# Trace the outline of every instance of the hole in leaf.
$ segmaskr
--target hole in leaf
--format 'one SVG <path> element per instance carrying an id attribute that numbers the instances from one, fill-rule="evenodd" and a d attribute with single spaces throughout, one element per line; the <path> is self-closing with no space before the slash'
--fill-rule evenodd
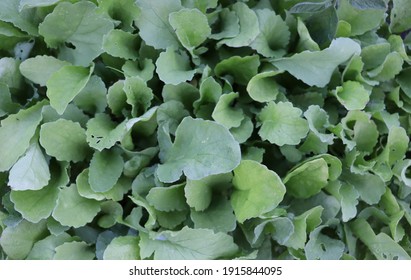
<path id="1" fill-rule="evenodd" d="M 69 42 L 65 42 L 65 46 L 68 48 L 75 50 L 76 48 L 76 46 Z"/>

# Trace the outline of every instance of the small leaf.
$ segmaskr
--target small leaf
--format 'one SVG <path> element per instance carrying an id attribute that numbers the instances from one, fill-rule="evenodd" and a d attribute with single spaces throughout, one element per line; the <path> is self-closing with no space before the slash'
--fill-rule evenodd
<path id="1" fill-rule="evenodd" d="M 161 182 L 176 182 L 184 172 L 188 179 L 197 180 L 212 175 L 230 172 L 239 164 L 241 156 L 239 145 L 227 129 L 223 126 L 211 121 L 206 121 L 199 119 L 192 119 L 190 116 L 183 119 L 176 131 L 176 137 L 165 161 L 157 168 L 157 175 Z"/>
<path id="2" fill-rule="evenodd" d="M 123 159 L 119 153 L 113 150 L 104 150 L 100 152 L 96 151 L 93 156 L 90 162 L 89 171 L 89 182 L 92 190 L 96 192 L 106 192 L 113 188 L 122 174 L 124 162 Z"/>
<path id="3" fill-rule="evenodd" d="M 239 127 L 241 123 L 244 118 L 244 114 L 241 108 L 236 108 L 231 105 L 239 96 L 239 94 L 232 92 L 233 93 L 224 94 L 220 96 L 219 100 L 216 105 L 212 114 L 213 119 L 218 123 L 223 125 L 229 129 L 233 127 Z"/>
<path id="4" fill-rule="evenodd" d="M 242 57 L 238 56 L 232 56 L 222 61 L 217 64 L 214 70 L 217 76 L 221 77 L 226 76 L 231 76 L 235 82 L 242 85 L 246 85 L 252 77 L 256 75 L 258 71 L 258 67 L 260 66 L 260 61 L 257 55 Z"/>
<path id="5" fill-rule="evenodd" d="M 185 201 L 184 191 L 184 187 L 183 183 L 178 185 L 174 185 L 166 188 L 164 187 L 156 187 L 151 189 L 146 197 L 147 201 L 151 205 L 156 209 L 160 211 L 170 212 L 171 211 L 181 211 L 186 209 L 187 205 Z"/>
<path id="6" fill-rule="evenodd" d="M 237 220 L 241 223 L 248 219 L 259 216 L 275 209 L 283 199 L 285 192 L 285 187 L 281 180 L 277 174 L 258 162 L 247 160 L 243 160 L 239 166 L 234 171 L 234 176 L 233 181 L 234 191 L 231 197 L 231 201 Z M 260 195 L 264 192 L 264 196 Z"/>
<path id="7" fill-rule="evenodd" d="M 95 256 L 94 252 L 92 250 L 89 245 L 87 245 L 84 241 L 78 242 L 80 241 L 72 241 L 70 242 L 66 242 L 59 246 L 55 249 L 56 252 L 53 259 L 56 260 L 93 260 Z"/>
<path id="8" fill-rule="evenodd" d="M 45 149 L 47 154 L 61 161 L 70 161 L 77 162 L 83 160 L 86 156 L 89 149 L 86 140 L 85 130 L 77 123 L 63 119 L 60 119 L 56 121 L 43 124 L 40 131 L 40 140 L 41 146 Z"/>
<path id="9" fill-rule="evenodd" d="M 104 51 L 111 55 L 115 57 L 119 57 L 125 59 L 129 59 L 134 60 L 139 57 L 138 53 L 138 49 L 140 44 L 139 36 L 134 34 L 120 30 L 115 29 L 103 36 L 103 45 L 102 47 Z"/>
<path id="10" fill-rule="evenodd" d="M 176 85 L 183 82 L 191 80 L 195 74 L 195 70 L 191 70 L 190 62 L 188 57 L 185 53 L 176 51 L 171 48 L 167 48 L 166 52 L 162 52 L 156 62 L 156 68 L 157 73 L 162 81 L 167 84 L 171 84 Z"/>
<path id="11" fill-rule="evenodd" d="M 263 140 L 267 140 L 271 143 L 281 146 L 286 145 L 295 145 L 299 144 L 302 138 L 306 137 L 309 129 L 308 126 L 307 121 L 301 117 L 302 112 L 300 109 L 293 107 L 292 103 L 288 102 L 281 102 L 277 103 L 271 102 L 265 107 L 264 107 L 258 115 L 258 118 L 262 125 L 258 133 Z"/>
<path id="12" fill-rule="evenodd" d="M 287 188 L 287 192 L 293 196 L 299 198 L 307 198 L 312 196 L 320 192 L 322 188 L 326 186 L 329 178 L 329 172 L 327 163 L 324 159 L 320 158 L 318 159 L 310 160 L 298 166 L 288 173 L 284 179 L 284 182 Z"/>
<path id="13" fill-rule="evenodd" d="M 87 141 L 90 147 L 97 149 L 99 151 L 113 147 L 117 142 L 121 141 L 126 131 L 126 127 L 124 122 L 116 126 L 116 123 L 111 120 L 107 114 L 96 114 L 94 118 L 89 120 L 87 124 L 87 132 L 86 130 Z"/>
<path id="14" fill-rule="evenodd" d="M 140 249 L 138 245 L 139 239 L 138 237 L 130 236 L 123 236 L 114 238 L 104 251 L 103 260 L 138 260 L 140 257 Z"/>
<path id="15" fill-rule="evenodd" d="M 169 15 L 169 22 L 175 31 L 178 38 L 181 43 L 186 49 L 190 51 L 197 47 L 206 40 L 211 33 L 211 29 L 208 24 L 207 17 L 201 12 L 197 9 L 182 9 L 177 12 L 174 12 Z"/>
<path id="16" fill-rule="evenodd" d="M 35 135 L 36 130 L 42 119 L 41 109 L 45 103 L 41 102 L 27 109 L 21 110 L 16 114 L 10 115 L 1 121 L 0 132 L 0 152 L 1 156 L 0 165 L 0 172 L 9 170 L 19 158 L 19 157 L 23 155 L 29 147 L 31 138 Z"/>
<path id="17" fill-rule="evenodd" d="M 10 186 L 12 190 L 19 191 L 33 190 L 37 190 L 41 189 L 47 185 L 50 179 L 50 172 L 48 164 L 40 147 L 37 142 L 31 144 L 26 152 L 13 166 L 10 171 L 9 176 L 9 181 L 8 185 Z"/>
<path id="18" fill-rule="evenodd" d="M 339 102 L 348 110 L 360 110 L 364 109 L 368 102 L 370 98 L 369 93 L 360 83 L 353 81 L 344 82 L 342 86 L 338 86 L 335 91 L 335 94 Z"/>
<path id="19" fill-rule="evenodd" d="M 63 225 L 75 227 L 79 227 L 83 226 L 92 221 L 97 214 L 100 210 L 100 204 L 98 201 L 84 198 L 79 195 L 77 188 L 77 186 L 72 184 L 68 187 L 65 187 L 60 191 L 56 206 L 52 214 L 53 218 L 55 219 Z"/>
<path id="20" fill-rule="evenodd" d="M 252 77 L 247 85 L 247 91 L 251 98 L 254 100 L 262 103 L 267 102 L 274 101 L 279 93 L 280 86 L 277 82 L 275 76 L 281 73 L 281 71 L 266 71 L 268 72 L 258 73 Z"/>

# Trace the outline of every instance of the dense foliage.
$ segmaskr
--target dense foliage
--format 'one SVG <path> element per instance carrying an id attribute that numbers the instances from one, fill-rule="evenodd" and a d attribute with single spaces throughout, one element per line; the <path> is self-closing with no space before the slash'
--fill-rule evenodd
<path id="1" fill-rule="evenodd" d="M 411 3 L 407 0 L 330 0 L 306 2 L 297 0 L 206 0 L 1 0 L 0 8 L 0 259 L 367 259 L 411 259 L 411 153 L 409 137 L 411 130 L 411 34 Z"/>

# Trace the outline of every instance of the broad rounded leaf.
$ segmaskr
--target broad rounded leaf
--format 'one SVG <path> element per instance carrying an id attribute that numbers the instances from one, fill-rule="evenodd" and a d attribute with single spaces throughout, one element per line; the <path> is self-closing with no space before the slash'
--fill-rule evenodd
<path id="1" fill-rule="evenodd" d="M 47 154 L 56 158 L 62 161 L 70 161 L 77 162 L 84 159 L 88 153 L 89 148 L 86 141 L 85 130 L 77 123 L 63 119 L 56 120 L 58 121 L 42 124 L 40 132 L 40 140 L 41 146 L 45 149 Z"/>
<path id="2" fill-rule="evenodd" d="M 171 84 L 176 85 L 183 82 L 191 80 L 195 74 L 195 70 L 191 70 L 190 62 L 188 56 L 184 53 L 178 52 L 171 48 L 167 48 L 166 52 L 162 52 L 156 62 L 156 68 L 157 73 L 162 81 L 167 84 Z"/>
<path id="3" fill-rule="evenodd" d="M 112 240 L 105 250 L 103 256 L 104 260 L 136 260 L 140 258 L 140 249 L 138 243 L 140 238 L 132 236 L 120 236 L 122 237 L 117 237 Z"/>
<path id="4" fill-rule="evenodd" d="M 96 192 L 106 192 L 113 188 L 117 182 L 121 175 L 123 171 L 124 161 L 120 154 L 113 150 L 104 150 L 100 152 L 96 151 L 93 156 L 90 162 L 89 171 L 89 182 L 92 190 Z"/>
<path id="5" fill-rule="evenodd" d="M 302 112 L 300 109 L 293 107 L 292 103 L 288 102 L 281 102 L 277 103 L 271 102 L 259 113 L 258 117 L 262 125 L 258 133 L 263 140 L 267 140 L 271 143 L 281 146 L 286 145 L 294 145 L 299 144 L 302 138 L 306 137 L 309 129 L 308 126 L 307 121 L 301 117 Z"/>
<path id="6" fill-rule="evenodd" d="M 246 220 L 259 216 L 275 209 L 283 199 L 286 190 L 284 185 L 279 176 L 275 172 L 270 170 L 265 166 L 257 162 L 249 160 L 243 160 L 239 166 L 234 171 L 234 175 L 233 182 L 234 190 L 231 197 L 231 203 L 238 221 L 242 223 Z"/>
<path id="7" fill-rule="evenodd" d="M 178 38 L 181 43 L 187 50 L 191 50 L 195 48 L 205 41 L 211 33 L 211 29 L 208 24 L 207 17 L 201 12 L 197 9 L 183 9 L 169 15 L 169 22 L 175 31 Z"/>
<path id="8" fill-rule="evenodd" d="M 206 121 L 199 119 L 194 119 L 190 117 L 185 117 L 177 129 L 175 140 L 164 163 L 158 166 L 157 173 L 158 178 L 163 182 L 174 182 L 178 180 L 183 172 L 188 179 L 197 180 L 211 175 L 225 173 L 229 172 L 236 168 L 240 162 L 241 154 L 239 145 L 227 129 L 223 126 L 211 121 Z"/>
<path id="9" fill-rule="evenodd" d="M 65 187 L 61 189 L 58 197 L 57 204 L 52 214 L 53 218 L 55 219 L 63 225 L 75 227 L 79 227 L 83 226 L 92 221 L 97 214 L 100 210 L 100 204 L 98 201 L 84 198 L 79 195 L 76 185 L 70 185 L 69 187 Z"/>

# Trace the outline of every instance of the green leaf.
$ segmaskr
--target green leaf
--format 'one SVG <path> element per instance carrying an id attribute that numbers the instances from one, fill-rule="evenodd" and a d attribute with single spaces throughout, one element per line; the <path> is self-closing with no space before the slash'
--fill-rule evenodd
<path id="1" fill-rule="evenodd" d="M 224 44 L 230 47 L 234 47 L 236 48 L 250 45 L 260 32 L 258 19 L 256 13 L 252 10 L 244 3 L 240 2 L 236 2 L 236 3 L 232 5 L 232 11 L 234 11 L 238 17 L 239 20 L 240 30 L 239 34 L 232 38 L 226 38 L 220 41 L 218 45 Z"/>
<path id="2" fill-rule="evenodd" d="M 10 89 L 16 88 L 17 89 L 21 88 L 22 82 L 22 77 L 19 71 L 19 67 L 20 61 L 13 58 L 7 57 L 2 57 L 4 58 L 0 58 L 0 83 L 7 85 Z"/>
<path id="3" fill-rule="evenodd" d="M 304 2 L 298 3 L 292 7 L 289 11 L 290 13 L 295 14 L 302 14 L 306 13 L 311 14 L 318 13 L 326 9 L 332 5 L 331 1 L 326 0 L 326 1 L 319 2 L 321 1 L 315 2 Z"/>
<path id="4" fill-rule="evenodd" d="M 105 250 L 103 256 L 104 260 L 138 260 L 140 257 L 140 247 L 138 246 L 139 238 L 132 236 L 120 236 L 122 237 L 117 237 L 112 240 Z"/>
<path id="5" fill-rule="evenodd" d="M 138 61 L 126 61 L 122 68 L 122 70 L 124 73 L 126 77 L 130 77 L 137 76 L 147 82 L 153 78 L 153 74 L 155 69 L 155 66 L 152 60 L 153 59 L 149 59 L 145 58 L 147 59 L 141 59 Z"/>
<path id="6" fill-rule="evenodd" d="M 225 190 L 229 187 L 232 180 L 232 173 L 226 173 L 224 174 L 212 175 L 199 180 L 193 180 L 187 179 L 187 181 L 184 190 L 187 203 L 190 207 L 194 208 L 198 212 L 206 210 L 210 205 L 212 201 L 213 192 L 221 192 Z"/>
<path id="7" fill-rule="evenodd" d="M 231 203 L 238 221 L 242 223 L 246 220 L 252 218 L 257 217 L 275 209 L 283 199 L 285 192 L 285 187 L 280 178 L 276 173 L 270 170 L 265 166 L 257 162 L 248 160 L 243 160 L 239 166 L 234 171 L 234 176 L 233 181 L 234 191 L 231 197 Z"/>
<path id="8" fill-rule="evenodd" d="M 282 20 L 281 16 L 274 14 L 276 13 L 267 9 L 255 10 L 255 12 L 259 21 L 260 33 L 251 44 L 250 46 L 260 54 L 266 57 L 273 58 L 282 57 L 286 52 L 286 48 L 289 42 L 290 38 L 290 32 L 288 27 L 286 23 Z"/>
<path id="9" fill-rule="evenodd" d="M 206 177 L 210 175 L 226 173 L 232 171 L 240 162 L 241 155 L 239 145 L 227 129 L 223 126 L 211 121 L 206 121 L 199 119 L 193 119 L 190 117 L 185 117 L 177 129 L 175 140 L 164 163 L 158 166 L 157 173 L 158 178 L 163 182 L 174 182 L 178 180 L 183 172 L 188 179 L 197 180 Z"/>
<path id="10" fill-rule="evenodd" d="M 43 124 L 40 130 L 40 143 L 48 155 L 52 156 L 61 161 L 69 161 L 78 162 L 83 160 L 87 156 L 89 149 L 86 140 L 85 130 L 77 123 L 63 119 L 60 119 L 56 121 Z"/>
<path id="11" fill-rule="evenodd" d="M 191 69 L 189 58 L 186 53 L 182 52 L 178 52 L 171 48 L 167 48 L 166 52 L 162 52 L 156 62 L 156 71 L 160 78 L 164 83 L 169 84 L 176 85 L 183 82 L 191 80 L 193 78 L 196 71 Z"/>
<path id="12" fill-rule="evenodd" d="M 93 74 L 86 85 L 74 99 L 73 101 L 76 106 L 85 112 L 92 114 L 104 112 L 107 106 L 107 102 L 106 98 L 107 92 L 106 86 L 101 78 Z"/>
<path id="13" fill-rule="evenodd" d="M 403 59 L 399 53 L 397 52 L 390 52 L 392 53 L 388 54 L 383 63 L 379 66 L 372 70 L 368 72 L 368 75 L 372 78 L 378 81 L 384 82 L 392 79 L 398 74 L 401 72 L 403 63 L 404 63 Z"/>
<path id="14" fill-rule="evenodd" d="M 156 209 L 160 211 L 170 212 L 171 211 L 181 211 L 186 209 L 187 205 L 185 201 L 184 191 L 184 187 L 183 183 L 178 185 L 174 185 L 166 188 L 164 187 L 156 187 L 151 189 L 146 197 L 147 201 L 151 205 Z"/>
<path id="15" fill-rule="evenodd" d="M 8 184 L 12 190 L 19 191 L 33 190 L 37 190 L 41 189 L 47 185 L 50 179 L 50 172 L 48 164 L 40 148 L 37 142 L 31 144 L 26 152 L 13 166 L 10 170 L 9 175 L 9 180 Z"/>
<path id="16" fill-rule="evenodd" d="M 358 82 L 352 81 L 347 81 L 342 84 L 342 86 L 338 86 L 335 90 L 335 94 L 338 101 L 348 110 L 361 110 L 365 108 L 370 99 L 369 95 L 370 95 L 369 91 L 365 89 L 363 85 Z"/>
<path id="17" fill-rule="evenodd" d="M 232 56 L 222 61 L 217 64 L 214 70 L 216 75 L 220 77 L 228 76 L 233 78 L 235 82 L 242 85 L 246 85 L 250 80 L 254 76 L 258 73 L 258 68 L 260 65 L 260 61 L 257 55 L 247 56 L 243 57 L 237 56 Z"/>
<path id="18" fill-rule="evenodd" d="M 267 140 L 271 143 L 279 146 L 288 145 L 295 145 L 299 144 L 302 138 L 306 137 L 309 129 L 308 126 L 307 121 L 301 117 L 302 112 L 300 109 L 293 107 L 292 103 L 288 102 L 277 102 L 279 103 L 270 102 L 261 111 L 258 115 L 258 119 L 262 124 L 258 133 L 263 140 Z"/>
<path id="19" fill-rule="evenodd" d="M 43 239 L 35 243 L 30 253 L 27 257 L 28 260 L 51 260 L 54 258 L 55 252 L 56 247 L 57 247 L 67 242 L 73 241 L 74 238 L 70 236 L 70 235 L 66 233 L 61 233 L 63 234 L 55 235 L 50 235 Z"/>
<path id="20" fill-rule="evenodd" d="M 137 4 L 141 11 L 140 17 L 137 19 L 136 24 L 139 29 L 139 33 L 142 39 L 149 45 L 157 49 L 165 49 L 170 47 L 177 48 L 180 46 L 172 27 L 169 23 L 169 15 L 173 12 L 179 11 L 181 8 L 180 0 L 171 0 L 165 2 L 161 0 L 136 0 Z"/>
<path id="21" fill-rule="evenodd" d="M 40 102 L 35 105 L 27 109 L 21 110 L 16 114 L 10 115 L 1 121 L 0 132 L 0 152 L 1 156 L 0 167 L 0 172 L 9 170 L 18 159 L 18 158 L 24 154 L 29 147 L 31 138 L 35 135 L 36 130 L 42 119 L 41 110 L 45 102 Z"/>
<path id="22" fill-rule="evenodd" d="M 326 187 L 329 177 L 329 172 L 327 162 L 321 158 L 308 161 L 296 167 L 288 173 L 284 179 L 284 182 L 287 188 L 287 193 L 295 197 L 300 198 L 307 198 L 312 196 L 320 192 L 322 188 Z"/>
<path id="23" fill-rule="evenodd" d="M 53 74 L 61 69 L 62 67 L 71 65 L 69 64 L 71 63 L 57 59 L 55 57 L 43 55 L 44 56 L 37 56 L 33 58 L 29 58 L 25 60 L 21 63 L 19 68 L 22 75 L 33 82 L 38 84 L 45 87 L 47 82 Z"/>
<path id="24" fill-rule="evenodd" d="M 19 10 L 21 11 L 25 9 L 40 7 L 45 7 L 53 5 L 59 2 L 61 0 L 20 0 Z"/>
<path id="25" fill-rule="evenodd" d="M 0 83 L 0 117 L 3 117 L 7 115 L 12 114 L 18 111 L 19 107 L 19 105 L 12 100 L 10 90 L 8 86 L 6 84 Z"/>
<path id="26" fill-rule="evenodd" d="M 240 33 L 239 18 L 237 15 L 237 13 L 226 8 L 224 8 L 218 13 L 219 20 L 217 24 L 218 28 L 213 29 L 214 33 L 209 36 L 210 39 L 219 40 L 225 38 L 232 38 L 236 36 Z"/>
<path id="27" fill-rule="evenodd" d="M 211 33 L 211 29 L 208 24 L 207 18 L 202 12 L 197 9 L 182 9 L 177 12 L 174 12 L 169 15 L 169 22 L 175 31 L 178 38 L 181 43 L 187 50 L 191 51 L 198 46 L 204 42 Z"/>
<path id="28" fill-rule="evenodd" d="M 126 131 L 126 127 L 124 122 L 118 125 L 110 119 L 110 116 L 106 114 L 96 114 L 94 118 L 89 120 L 87 124 L 87 132 L 86 130 L 87 141 L 90 147 L 97 149 L 99 151 L 113 147 L 117 142 L 121 141 Z"/>
<path id="29" fill-rule="evenodd" d="M 411 27 L 411 12 L 409 8 L 409 2 L 405 0 L 393 0 L 393 6 L 391 10 L 390 19 L 390 28 L 391 32 L 396 33 L 398 33 L 406 31 L 410 29 Z"/>
<path id="30" fill-rule="evenodd" d="M 193 229 L 185 227 L 179 231 L 165 231 L 158 233 L 152 232 L 149 234 L 141 234 L 140 247 L 141 258 L 145 259 L 149 257 L 154 253 L 154 260 L 200 260 L 215 259 L 233 256 L 239 248 L 234 243 L 232 237 L 224 233 L 215 233 L 211 230 L 207 229 Z"/>
<path id="31" fill-rule="evenodd" d="M 339 19 L 349 23 L 351 27 L 351 36 L 359 35 L 363 34 L 367 32 L 378 28 L 384 20 L 385 16 L 385 3 L 382 3 L 383 5 L 381 8 L 380 4 L 383 0 L 370 1 L 370 0 L 363 1 L 355 0 L 341 0 L 337 12 Z"/>
<path id="32" fill-rule="evenodd" d="M 236 218 L 233 212 L 233 209 L 230 203 L 225 197 L 219 196 L 218 198 L 213 200 L 210 206 L 204 211 L 191 211 L 191 218 L 194 223 L 195 228 L 211 229 L 215 232 L 223 232 L 227 233 L 233 231 L 236 227 Z"/>
<path id="33" fill-rule="evenodd" d="M 45 237 L 47 230 L 45 221 L 41 221 L 38 223 L 31 223 L 25 220 L 21 220 L 20 222 L 12 226 L 7 226 L 0 236 L 0 244 L 2 249 L 7 255 L 10 259 L 21 260 L 25 259 L 29 254 L 34 244 L 39 240 Z"/>
<path id="34" fill-rule="evenodd" d="M 121 22 L 120 25 L 121 28 L 126 31 L 133 31 L 134 29 L 133 25 L 134 21 L 138 19 L 140 15 L 140 10 L 137 5 L 135 0 L 97 0 L 99 9 L 103 11 L 109 15 L 113 19 Z"/>
<path id="35" fill-rule="evenodd" d="M 29 9 L 20 11 L 19 6 L 21 1 L 17 0 L 9 0 L 5 1 L 0 1 L 0 20 L 5 22 L 9 22 L 23 31 L 31 35 L 38 35 L 37 25 L 38 25 L 37 18 L 36 20 L 35 13 L 36 11 L 33 9 Z"/>
<path id="36" fill-rule="evenodd" d="M 321 108 L 317 105 L 313 105 L 309 106 L 308 110 L 304 112 L 304 117 L 307 119 L 309 128 L 321 141 L 321 142 L 326 143 L 330 145 L 333 144 L 334 135 L 331 133 L 325 133 L 327 128 L 330 126 L 329 119 L 329 117 L 326 111 Z"/>
<path id="37" fill-rule="evenodd" d="M 330 82 L 332 75 L 337 66 L 349 60 L 354 55 L 358 55 L 361 51 L 360 45 L 351 39 L 347 38 L 337 38 L 331 42 L 331 45 L 326 49 L 319 51 L 305 51 L 294 55 L 290 57 L 274 60 L 272 63 L 281 70 L 286 71 L 298 79 L 311 86 L 324 87 Z"/>
<path id="38" fill-rule="evenodd" d="M 342 241 L 328 237 L 327 235 L 321 233 L 322 227 L 319 227 L 310 233 L 309 240 L 306 245 L 305 248 L 306 255 L 308 260 L 339 260 L 343 255 L 345 249 L 345 245 Z"/>
<path id="39" fill-rule="evenodd" d="M 106 192 L 113 188 L 122 174 L 123 170 L 124 161 L 120 154 L 114 150 L 104 150 L 100 152 L 96 151 L 93 156 L 90 162 L 89 171 L 89 182 L 92 190 L 96 192 Z"/>
<path id="40" fill-rule="evenodd" d="M 60 2 L 53 11 L 52 13 L 48 14 L 44 20 L 39 26 L 39 32 L 44 38 L 48 46 L 52 48 L 59 48 L 59 59 L 66 60 L 76 65 L 87 66 L 97 57 L 103 52 L 102 46 L 103 42 L 103 36 L 113 29 L 114 25 L 112 21 L 103 15 L 97 12 L 97 7 L 92 2 L 86 1 L 82 1 L 73 4 L 68 2 Z M 72 44 L 75 47 L 73 48 L 64 44 L 66 43 Z"/>
<path id="41" fill-rule="evenodd" d="M 275 76 L 282 73 L 281 71 L 266 71 L 268 72 L 258 73 L 252 77 L 247 85 L 247 91 L 251 98 L 256 101 L 261 103 L 273 101 L 276 99 L 280 91 L 280 86 L 277 82 Z"/>
<path id="42" fill-rule="evenodd" d="M 53 259 L 56 260 L 92 260 L 95 258 L 95 254 L 92 250 L 92 249 L 86 242 L 82 241 L 81 242 L 77 241 L 70 241 L 72 242 L 67 242 L 55 248 L 55 254 Z"/>
<path id="43" fill-rule="evenodd" d="M 376 175 L 371 174 L 367 173 L 363 174 L 355 174 L 349 173 L 351 174 L 345 174 L 342 178 L 355 187 L 359 194 L 361 199 L 368 204 L 372 205 L 378 203 L 385 192 L 385 183 L 381 178 Z"/>
<path id="44" fill-rule="evenodd" d="M 304 249 L 307 239 L 307 233 L 312 232 L 315 228 L 321 224 L 321 217 L 323 210 L 324 210 L 322 206 L 317 206 L 305 212 L 298 216 L 293 219 L 294 231 L 290 237 L 286 240 L 285 245 L 294 249 Z"/>
<path id="45" fill-rule="evenodd" d="M 350 224 L 350 228 L 352 229 L 354 233 L 368 248 L 374 255 L 378 260 L 410 260 L 411 258 L 407 252 L 397 243 L 393 240 L 385 233 L 380 233 L 376 235 L 368 222 L 363 219 L 359 218 L 354 221 Z"/>
<path id="46" fill-rule="evenodd" d="M 223 125 L 229 129 L 233 127 L 239 127 L 244 117 L 243 109 L 234 107 L 232 105 L 239 96 L 239 94 L 232 92 L 233 93 L 224 94 L 220 96 L 219 100 L 216 105 L 212 114 L 213 119 L 218 123 Z"/>
<path id="47" fill-rule="evenodd" d="M 140 40 L 138 35 L 133 34 L 120 30 L 114 29 L 116 30 L 112 30 L 103 37 L 103 43 L 102 47 L 104 51 L 113 56 L 122 58 L 135 60 L 139 57 L 138 52 L 138 48 L 140 44 Z"/>
<path id="48" fill-rule="evenodd" d="M 46 84 L 47 86 L 47 95 L 50 100 L 50 104 L 60 115 L 63 114 L 67 107 L 67 106 L 81 91 L 85 87 L 89 80 L 92 72 L 93 71 L 93 67 L 89 69 L 79 66 L 75 66 L 67 65 L 62 67 L 51 75 Z"/>
<path id="49" fill-rule="evenodd" d="M 138 77 L 127 77 L 124 83 L 123 89 L 127 97 L 126 102 L 132 106 L 131 115 L 134 117 L 136 117 L 144 114 L 149 108 L 151 104 L 151 100 L 153 99 L 153 93 L 151 89 L 147 86 L 145 81 Z"/>
<path id="50" fill-rule="evenodd" d="M 65 187 L 61 189 L 58 197 L 57 204 L 52 214 L 53 218 L 55 219 L 63 225 L 75 227 L 79 227 L 83 226 L 92 221 L 97 214 L 100 210 L 100 204 L 98 201 L 84 198 L 79 195 L 76 185 L 73 184 L 68 187 Z"/>

